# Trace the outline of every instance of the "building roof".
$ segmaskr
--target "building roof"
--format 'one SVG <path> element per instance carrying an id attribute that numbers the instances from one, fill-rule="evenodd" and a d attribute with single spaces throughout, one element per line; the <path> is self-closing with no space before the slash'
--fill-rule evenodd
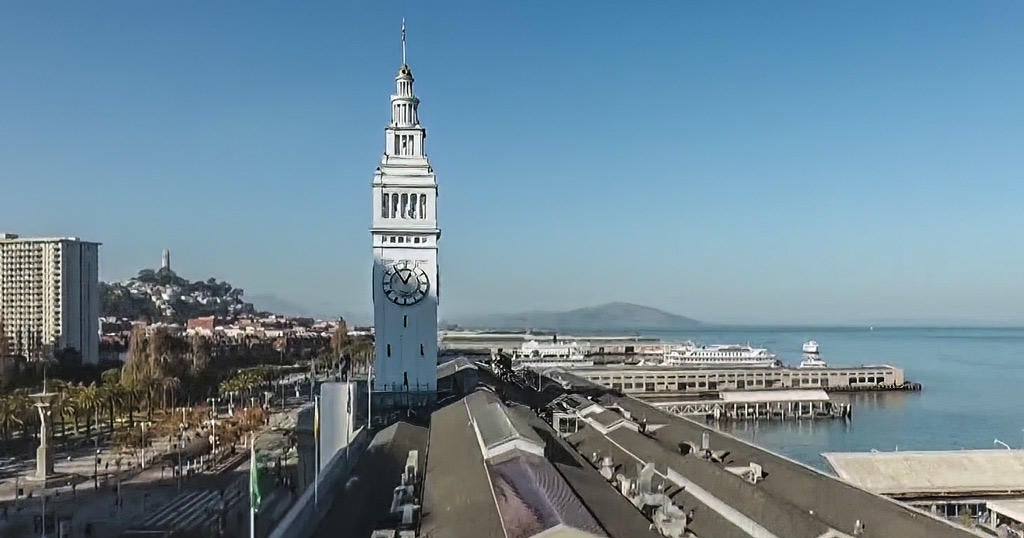
<path id="1" fill-rule="evenodd" d="M 487 536 L 526 538 L 535 536 L 637 538 L 656 538 L 649 528 L 650 522 L 528 408 L 516 405 L 507 406 L 488 391 L 478 391 L 433 413 L 425 478 L 420 536 L 427 538 L 472 538 Z M 515 437 L 531 439 L 541 445 L 541 452 L 513 451 L 500 458 L 488 458 L 486 450 L 478 440 L 484 436 L 474 425 L 481 425 L 480 414 L 496 408 L 502 411 L 488 420 L 499 418 L 516 432 Z"/>
<path id="2" fill-rule="evenodd" d="M 63 242 L 63 241 L 84 243 L 88 244 L 101 245 L 99 242 L 85 241 L 82 240 L 78 237 L 71 236 L 61 237 L 22 237 L 16 234 L 4 233 L 0 233 L 0 242 Z"/>
<path id="3" fill-rule="evenodd" d="M 503 531 L 486 472 L 484 459 L 474 435 L 468 408 L 462 399 L 432 413 L 429 437 L 429 453 L 426 464 L 420 536 L 424 538 L 476 538 L 480 536 L 503 536 Z"/>
<path id="4" fill-rule="evenodd" d="M 438 378 L 441 378 L 453 375 L 460 371 L 468 369 L 476 370 L 477 368 L 473 362 L 464 357 L 458 357 L 454 359 L 437 365 L 437 374 Z"/>
<path id="5" fill-rule="evenodd" d="M 870 365 L 834 366 L 811 369 L 786 366 L 774 367 L 752 368 L 748 366 L 737 365 L 733 366 L 721 364 L 702 366 L 677 366 L 669 367 L 654 365 L 624 364 L 608 364 L 604 365 L 582 366 L 572 368 L 572 370 L 586 375 L 617 374 L 695 374 L 730 373 L 763 374 L 832 374 L 840 372 L 878 370 L 901 370 L 893 365 L 882 364 Z"/>
<path id="6" fill-rule="evenodd" d="M 541 456 L 529 454 L 517 459 L 507 460 L 489 467 L 489 473 L 494 490 L 495 498 L 505 529 L 506 538 L 529 538 L 550 529 L 575 529 L 578 536 L 608 537 L 594 518 L 551 463 Z"/>
<path id="7" fill-rule="evenodd" d="M 346 483 L 344 489 L 336 494 L 330 508 L 326 510 L 311 538 L 332 538 L 339 535 L 339 529 L 344 529 L 345 535 L 358 536 L 369 536 L 381 521 L 388 517 L 394 489 L 398 484 L 410 451 L 418 450 L 419 460 L 418 465 L 421 470 L 426 453 L 427 429 L 404 422 L 398 422 L 378 432 L 356 464 L 353 475 Z"/>
<path id="8" fill-rule="evenodd" d="M 555 434 L 549 425 L 529 409 L 521 406 L 510 407 L 510 413 L 520 416 L 524 423 L 537 430 L 547 433 L 546 456 L 610 537 L 617 538 L 660 538 L 660 534 L 650 528 L 650 521 L 625 498 L 618 490 L 596 471 L 589 462 L 563 439 Z"/>
<path id="9" fill-rule="evenodd" d="M 477 438 L 486 459 L 490 462 L 495 458 L 504 456 L 514 451 L 523 451 L 544 455 L 544 442 L 533 429 L 521 423 L 520 419 L 510 414 L 497 396 L 490 392 L 481 390 L 468 395 L 463 401 L 470 414 L 472 425 L 477 434 Z"/>
<path id="10" fill-rule="evenodd" d="M 808 514 L 806 510 L 766 493 L 759 485 L 752 485 L 716 464 L 693 456 L 686 456 L 652 438 L 631 430 L 621 428 L 604 435 L 592 428 L 586 428 L 568 438 L 571 443 L 588 453 L 595 452 L 599 457 L 610 456 L 620 472 L 636 480 L 640 469 L 645 464 L 653 464 L 656 472 L 672 482 L 673 490 L 686 492 L 689 498 L 687 503 L 678 498 L 684 510 L 694 509 L 694 519 L 687 527 L 700 536 L 769 536 L 781 538 L 816 538 L 831 530 L 828 525 Z M 756 529 L 756 534 L 745 533 L 745 529 Z M 683 481 L 685 485 L 679 484 L 675 480 Z"/>
<path id="11" fill-rule="evenodd" d="M 724 403 L 744 403 L 785 402 L 830 401 L 829 397 L 825 391 L 820 389 L 793 389 L 791 390 L 767 390 L 733 391 L 722 391 L 719 396 Z"/>
<path id="12" fill-rule="evenodd" d="M 986 501 L 986 507 L 987 509 L 1012 519 L 1018 522 L 1024 522 L 1024 498 L 1014 498 L 1016 499 L 994 500 L 990 500 Z"/>
<path id="13" fill-rule="evenodd" d="M 650 430 L 657 429 L 650 438 L 677 453 L 680 442 L 699 446 L 703 432 L 707 432 L 712 450 L 724 454 L 723 467 L 756 463 L 762 467 L 765 477 L 753 488 L 763 494 L 783 508 L 782 514 L 790 513 L 784 507 L 794 507 L 835 529 L 852 535 L 854 522 L 860 519 L 873 536 L 898 536 L 902 538 L 926 538 L 978 536 L 978 534 L 932 515 L 860 488 L 691 419 L 674 415 L 633 398 L 608 394 L 600 398 L 602 405 L 616 405 L 630 412 L 634 420 L 646 420 Z M 683 474 L 706 489 L 722 480 L 704 478 L 694 472 L 680 470 Z M 748 514 L 745 502 L 765 502 L 754 499 L 744 501 L 739 496 L 736 500 L 723 490 L 720 497 L 735 504 L 741 511 Z M 716 532 L 702 534 L 697 527 L 700 513 L 698 509 L 693 530 L 700 536 L 719 536 Z M 620 428 L 608 437 L 630 434 L 635 437 L 641 434 Z M 766 524 L 778 517 L 770 511 L 764 514 Z M 742 478 L 732 475 L 732 479 L 742 482 Z"/>
<path id="14" fill-rule="evenodd" d="M 960 493 L 992 493 L 1024 492 L 1024 450 L 985 449 L 981 450 L 824 453 L 824 457 L 839 477 L 855 485 L 874 492 L 892 495 L 918 495 Z"/>

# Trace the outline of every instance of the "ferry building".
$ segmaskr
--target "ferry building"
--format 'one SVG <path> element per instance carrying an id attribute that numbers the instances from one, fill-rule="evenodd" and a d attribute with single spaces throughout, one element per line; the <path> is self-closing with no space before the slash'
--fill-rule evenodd
<path id="1" fill-rule="evenodd" d="M 436 179 L 425 149 L 426 131 L 420 120 L 412 70 L 405 60 L 405 37 L 403 28 L 403 61 L 395 76 L 396 88 L 391 98 L 391 119 L 385 128 L 384 154 L 374 173 L 372 185 L 373 218 L 371 231 L 373 251 L 372 280 L 376 353 L 372 386 L 380 411 L 385 412 L 390 408 L 423 408 L 435 401 L 437 380 L 437 326 L 439 287 L 437 252 L 440 235 L 436 207 L 438 191 Z"/>

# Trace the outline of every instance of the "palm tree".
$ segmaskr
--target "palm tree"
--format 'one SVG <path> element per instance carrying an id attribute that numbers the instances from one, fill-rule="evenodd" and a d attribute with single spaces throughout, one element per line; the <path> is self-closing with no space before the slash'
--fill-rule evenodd
<path id="1" fill-rule="evenodd" d="M 94 382 L 89 385 L 79 388 L 77 396 L 78 402 L 78 410 L 85 415 L 86 421 L 86 436 L 92 436 L 93 419 L 98 413 L 99 408 L 102 404 L 102 397 L 100 388 Z"/>
<path id="2" fill-rule="evenodd" d="M 17 393 L 0 396 L 0 429 L 4 441 L 9 441 L 13 431 L 16 427 L 24 424 L 23 416 L 29 405 L 28 399 L 21 394 Z"/>
<path id="3" fill-rule="evenodd" d="M 174 377 L 165 377 L 161 382 L 164 397 L 163 406 L 165 410 L 168 406 L 167 396 L 169 392 L 172 396 L 171 404 L 174 404 L 173 395 L 181 386 L 181 382 L 180 378 Z"/>
<path id="4" fill-rule="evenodd" d="M 134 428 L 134 414 L 138 406 L 140 399 L 140 390 L 134 386 L 128 386 L 122 385 L 118 390 L 121 397 L 120 403 L 127 412 L 128 414 L 128 428 Z"/>
<path id="5" fill-rule="evenodd" d="M 74 409 L 69 387 L 67 383 L 61 380 L 50 380 L 48 389 L 56 394 L 51 403 L 51 413 L 59 419 L 59 423 L 61 427 L 61 437 L 66 441 L 68 436 L 67 425 L 67 417 L 73 413 Z M 57 422 L 55 420 L 54 425 L 54 433 L 56 433 Z"/>

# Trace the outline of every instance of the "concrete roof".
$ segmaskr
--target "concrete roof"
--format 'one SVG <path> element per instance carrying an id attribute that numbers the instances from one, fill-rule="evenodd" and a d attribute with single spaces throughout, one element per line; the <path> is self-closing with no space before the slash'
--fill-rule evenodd
<path id="1" fill-rule="evenodd" d="M 986 501 L 986 507 L 990 510 L 1019 522 L 1024 522 L 1024 498 L 1016 498 L 1018 499 L 995 500 Z"/>
<path id="2" fill-rule="evenodd" d="M 864 490 L 691 419 L 674 415 L 633 398 L 607 394 L 598 399 L 604 405 L 617 405 L 630 411 L 635 420 L 646 419 L 649 426 L 661 425 L 653 434 L 653 439 L 678 453 L 677 446 L 684 442 L 699 445 L 703 431 L 708 431 L 712 450 L 728 452 L 725 464 L 732 466 L 754 462 L 762 466 L 766 478 L 753 487 L 785 506 L 795 507 L 832 527 L 852 535 L 854 522 L 859 519 L 865 524 L 871 536 L 910 538 L 966 537 L 978 534 L 909 506 Z M 787 509 L 775 515 L 770 511 L 764 515 L 769 523 L 773 518 L 786 517 Z M 639 434 L 621 429 L 613 433 L 619 435 L 627 433 Z M 701 533 L 695 529 L 700 536 L 719 536 L 715 533 Z M 730 474 L 730 478 L 739 481 L 743 479 Z M 733 497 L 721 494 L 727 502 Z M 737 500 L 737 508 L 744 510 Z"/>
<path id="3" fill-rule="evenodd" d="M 419 451 L 419 466 L 421 470 L 426 453 L 427 429 L 400 421 L 378 432 L 356 465 L 353 477 L 347 481 L 345 488 L 337 494 L 331 506 L 327 510 L 311 538 L 335 538 L 343 528 L 350 536 L 369 536 L 380 521 L 386 518 L 390 508 L 394 487 L 398 485 L 409 451 L 414 449 Z"/>
<path id="4" fill-rule="evenodd" d="M 549 425 L 527 408 L 518 406 L 510 408 L 510 412 L 519 416 L 526 423 L 537 430 L 547 440 L 546 455 L 551 462 L 609 536 L 613 538 L 661 538 L 660 534 L 650 528 L 650 521 L 593 468 L 586 460 L 563 439 L 559 437 Z"/>
<path id="5" fill-rule="evenodd" d="M 805 510 L 766 493 L 761 486 L 751 485 L 718 465 L 693 456 L 683 456 L 678 451 L 640 433 L 624 429 L 619 429 L 605 435 L 589 427 L 569 437 L 569 442 L 588 454 L 595 452 L 601 457 L 610 455 L 620 472 L 635 478 L 639 463 L 653 463 L 656 471 L 663 476 L 675 472 L 689 482 L 683 489 L 691 501 L 683 506 L 684 510 L 695 509 L 694 519 L 688 527 L 699 536 L 717 537 L 724 536 L 751 536 L 744 529 L 756 529 L 757 535 L 784 538 L 817 538 L 829 531 L 830 527 L 812 516 Z M 722 503 L 729 508 L 721 508 Z"/>
<path id="6" fill-rule="evenodd" d="M 437 365 L 437 374 L 438 378 L 441 378 L 453 375 L 461 370 L 468 369 L 476 370 L 477 368 L 473 362 L 464 357 L 458 357 L 454 359 Z"/>
<path id="7" fill-rule="evenodd" d="M 982 450 L 830 453 L 821 454 L 842 479 L 873 492 L 895 495 L 916 494 L 981 493 L 991 492 L 998 493 L 1024 491 L 1024 450 L 986 449 Z"/>
<path id="8" fill-rule="evenodd" d="M 488 391 L 480 390 L 433 413 L 431 421 L 420 533 L 422 537 L 467 538 L 485 536 L 520 538 L 539 536 L 637 538 L 658 536 L 649 531 L 650 522 L 583 460 L 545 423 L 526 407 L 504 404 Z M 501 415 L 493 418 L 499 424 L 513 428 L 517 433 L 534 439 L 546 448 L 541 455 L 524 451 L 499 460 L 488 459 L 477 440 L 479 433 L 470 420 L 497 408 Z"/>
<path id="9" fill-rule="evenodd" d="M 542 457 L 530 454 L 489 466 L 489 472 L 498 508 L 504 525 L 506 538 L 528 538 L 552 529 L 573 529 L 581 536 L 604 537 L 608 536 L 552 464 Z"/>
<path id="10" fill-rule="evenodd" d="M 503 455 L 508 456 L 510 452 L 522 450 L 543 455 L 544 442 L 533 429 L 525 425 L 515 416 L 510 414 L 507 408 L 495 394 L 481 390 L 466 396 L 463 401 L 468 411 L 485 457 L 490 462 L 495 462 L 494 458 Z"/>
<path id="11" fill-rule="evenodd" d="M 420 534 L 424 538 L 476 538 L 480 536 L 503 536 L 504 532 L 490 485 L 483 455 L 477 442 L 467 406 L 460 400 L 434 412 L 431 417 L 431 425 L 429 433 L 429 453 L 426 464 Z"/>
<path id="12" fill-rule="evenodd" d="M 768 390 L 736 391 L 724 391 L 720 393 L 721 400 L 725 403 L 752 403 L 802 401 L 829 401 L 830 399 L 826 392 L 821 389 L 793 389 L 791 390 Z"/>

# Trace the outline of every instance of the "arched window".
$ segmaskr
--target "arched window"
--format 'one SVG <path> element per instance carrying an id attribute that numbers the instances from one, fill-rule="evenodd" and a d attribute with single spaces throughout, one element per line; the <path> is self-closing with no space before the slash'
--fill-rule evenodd
<path id="1" fill-rule="evenodd" d="M 420 347 L 420 355 L 423 356 L 425 355 L 424 350 L 424 346 L 421 342 Z"/>
<path id="2" fill-rule="evenodd" d="M 391 355 L 391 348 L 390 344 L 387 344 L 386 349 L 386 353 L 387 357 L 390 357 Z"/>
<path id="3" fill-rule="evenodd" d="M 381 218 L 388 218 L 389 198 L 389 193 L 383 193 L 382 195 Z"/>
<path id="4" fill-rule="evenodd" d="M 407 327 L 407 323 L 408 319 L 407 315 L 404 315 L 403 318 L 403 327 Z"/>
<path id="5" fill-rule="evenodd" d="M 401 218 L 407 218 L 408 204 L 409 201 L 407 193 L 401 193 L 401 212 L 400 214 Z"/>
<path id="6" fill-rule="evenodd" d="M 427 212 L 426 206 L 427 202 L 425 194 L 420 197 L 420 218 L 425 220 Z"/>
<path id="7" fill-rule="evenodd" d="M 396 218 L 398 210 L 399 200 L 397 193 L 391 196 L 391 218 Z"/>
<path id="8" fill-rule="evenodd" d="M 411 194 L 410 197 L 409 210 L 408 214 L 409 218 L 413 219 L 417 218 L 417 200 L 419 195 L 415 194 Z"/>

